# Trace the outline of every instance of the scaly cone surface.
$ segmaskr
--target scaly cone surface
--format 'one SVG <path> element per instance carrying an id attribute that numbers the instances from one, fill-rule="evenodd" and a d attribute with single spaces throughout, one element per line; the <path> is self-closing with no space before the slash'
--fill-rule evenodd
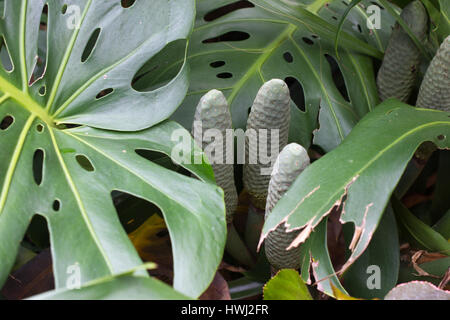
<path id="1" fill-rule="evenodd" d="M 450 80 L 449 76 L 450 70 L 450 36 L 448 36 L 441 45 L 435 56 L 432 60 L 428 68 L 420 88 L 418 98 L 416 103 L 417 107 L 435 109 L 445 111 L 450 111 Z"/>
<path id="2" fill-rule="evenodd" d="M 257 208 L 264 210 L 265 208 L 268 191 L 268 187 L 273 164 L 281 149 L 287 144 L 288 140 L 290 117 L 290 94 L 289 89 L 284 81 L 277 79 L 273 79 L 262 86 L 257 95 L 247 121 L 246 140 L 246 161 L 244 166 L 243 175 L 244 186 L 249 193 L 252 204 Z M 271 159 L 264 159 L 266 155 Z"/>
<path id="3" fill-rule="evenodd" d="M 420 62 L 420 51 L 408 35 L 398 23 L 396 23 L 388 44 L 383 60 L 382 64 L 377 76 L 377 85 L 380 98 L 383 101 L 389 98 L 396 98 L 406 103 L 412 91 L 417 76 L 417 72 Z M 425 40 L 428 26 L 428 16 L 426 10 L 420 1 L 414 1 L 409 4 L 402 10 L 401 17 L 409 27 L 414 35 L 422 42 Z"/>
<path id="4" fill-rule="evenodd" d="M 295 143 L 291 143 L 284 148 L 276 160 L 270 181 L 266 209 L 266 219 L 279 200 L 288 190 L 292 184 L 305 168 L 310 164 L 310 160 L 306 150 L 301 146 Z M 291 268 L 296 269 L 300 269 L 300 246 L 286 251 L 288 246 L 292 243 L 300 231 L 286 232 L 286 226 L 280 225 L 274 231 L 270 232 L 265 242 L 265 250 L 267 258 L 273 268 L 278 269 Z"/>
<path id="5" fill-rule="evenodd" d="M 238 198 L 234 177 L 233 161 L 234 150 L 233 146 L 227 146 L 226 140 L 226 129 L 232 129 L 231 116 L 226 99 L 220 91 L 216 90 L 211 90 L 202 97 L 196 109 L 192 129 L 192 133 L 198 145 L 201 146 L 209 160 L 213 169 L 217 185 L 223 189 L 226 208 L 227 223 L 231 222 L 237 206 Z M 210 141 L 205 137 L 210 137 L 212 141 Z M 200 137 L 197 133 L 202 133 Z"/>

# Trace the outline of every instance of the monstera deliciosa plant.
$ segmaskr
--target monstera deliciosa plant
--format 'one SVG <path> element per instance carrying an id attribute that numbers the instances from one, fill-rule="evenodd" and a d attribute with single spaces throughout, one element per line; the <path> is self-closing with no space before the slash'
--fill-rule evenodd
<path id="1" fill-rule="evenodd" d="M 239 298 L 292 299 L 324 298 L 322 294 L 339 299 L 407 297 L 410 290 L 445 296 L 446 274 L 449 264 L 449 176 L 450 120 L 448 110 L 414 108 L 421 83 L 431 61 L 449 33 L 449 3 L 444 0 L 422 0 L 426 22 L 426 41 L 419 40 L 400 14 L 412 1 L 388 0 L 151 0 L 0 0 L 0 287 L 5 298 L 18 298 L 11 294 L 11 279 L 27 273 L 45 258 L 52 271 L 55 289 L 34 279 L 29 287 L 38 287 L 20 296 L 48 299 L 126 298 L 131 299 Z M 232 223 L 228 219 L 227 194 L 215 183 L 228 178 L 218 174 L 208 158 L 190 136 L 197 108 L 213 106 L 218 102 L 232 123 L 230 129 L 247 129 L 254 101 L 259 99 L 261 87 L 274 79 L 288 88 L 290 150 L 308 150 L 310 162 L 266 214 L 257 211 L 243 185 L 242 165 L 233 166 L 239 199 Z M 420 60 L 407 74 L 412 80 L 406 100 L 382 99 L 378 73 L 385 57 L 395 56 L 397 51 L 388 48 L 394 33 L 402 32 Z M 300 271 L 272 269 L 262 249 L 268 238 L 279 236 L 279 226 L 296 235 L 285 245 L 297 249 Z M 175 138 L 188 134 L 188 155 L 201 154 L 202 161 L 177 161 L 172 154 L 180 146 Z M 398 284 L 413 280 L 428 280 L 441 288 L 427 283 L 399 288 L 386 294 Z M 379 273 L 379 284 L 369 289 L 368 278 L 375 265 Z M 257 251 L 247 239 L 259 239 Z M 449 61 L 445 52 L 442 65 L 447 70 Z M 436 84 L 446 77 L 436 76 Z"/>
<path id="2" fill-rule="evenodd" d="M 181 44 L 185 48 L 195 14 L 194 1 L 138 1 L 132 6 L 125 6 L 123 1 L 2 1 L 1 35 L 3 67 L 0 71 L 1 110 L 0 207 L 0 283 L 4 283 L 13 265 L 22 239 L 33 216 L 37 214 L 46 218 L 50 234 L 54 276 L 56 288 L 66 287 L 69 266 L 79 264 L 82 284 L 104 277 L 129 271 L 140 266 L 142 262 L 119 222 L 111 196 L 112 191 L 122 191 L 152 202 L 163 212 L 172 240 L 175 273 L 174 288 L 188 296 L 197 297 L 208 286 L 220 261 L 225 239 L 225 217 L 221 191 L 212 184 L 214 179 L 210 168 L 205 165 L 185 165 L 201 181 L 178 174 L 141 157 L 137 151 L 149 150 L 170 154 L 174 143 L 170 139 L 171 133 L 182 128 L 177 124 L 166 120 L 181 103 L 188 88 L 187 65 L 165 84 L 147 91 L 133 89 L 133 79 L 140 68 L 168 47 Z M 39 27 L 45 14 L 46 30 Z M 46 65 L 39 68 L 42 59 Z M 184 58 L 184 49 L 179 55 Z M 147 274 L 141 270 L 140 276 Z"/>

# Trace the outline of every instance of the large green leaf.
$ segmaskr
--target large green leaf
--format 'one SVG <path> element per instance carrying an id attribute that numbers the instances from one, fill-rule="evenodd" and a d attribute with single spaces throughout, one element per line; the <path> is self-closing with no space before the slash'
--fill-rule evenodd
<path id="1" fill-rule="evenodd" d="M 1 259 L 1 275 L 4 280 L 15 257 L 15 253 L 32 216 L 36 213 L 46 217 L 50 229 L 56 285 L 61 288 L 65 283 L 67 267 L 79 261 L 84 281 L 120 271 L 141 262 L 121 226 L 112 203 L 111 192 L 117 190 L 129 193 L 152 202 L 161 208 L 171 235 L 175 267 L 175 288 L 194 296 L 201 293 L 211 281 L 222 254 L 226 235 L 222 193 L 218 188 L 178 174 L 150 162 L 136 154 L 136 150 L 153 150 L 169 154 L 176 144 L 166 139 L 176 129 L 185 130 L 171 121 L 137 133 L 120 133 L 84 127 L 60 131 L 46 126 L 41 134 L 36 128 L 43 122 L 37 119 L 26 124 L 25 112 L 8 105 L 2 108 L 0 112 L 14 112 L 18 116 L 12 126 L 2 133 L 2 147 L 12 151 L 2 154 L 0 165 L 3 172 L 12 172 L 3 179 L 4 193 L 0 217 Z M 43 151 L 45 158 L 42 174 L 43 178 L 39 186 L 33 179 L 33 155 L 38 149 Z M 210 179 L 210 173 L 206 168 L 186 166 L 198 175 Z M 22 131 L 29 129 L 20 153 L 14 151 Z M 90 162 L 84 164 L 77 161 L 85 158 Z M 9 161 L 16 154 L 18 159 Z M 59 208 L 54 206 L 56 200 Z"/>
<path id="2" fill-rule="evenodd" d="M 50 232 L 56 288 L 63 288 L 69 276 L 67 268 L 78 263 L 83 283 L 140 265 L 141 261 L 121 225 L 110 195 L 115 189 L 155 203 L 163 213 L 171 236 L 175 271 L 174 288 L 185 294 L 194 297 L 201 294 L 212 280 L 223 253 L 226 231 L 222 191 L 211 183 L 213 179 L 212 169 L 207 165 L 183 165 L 205 182 L 175 173 L 140 156 L 138 150 L 150 150 L 169 155 L 179 142 L 170 140 L 174 132 L 189 134 L 182 127 L 172 122 L 164 122 L 149 129 L 136 132 L 109 131 L 82 126 L 70 129 L 54 123 L 66 121 L 117 129 L 138 129 L 158 123 L 167 118 L 181 100 L 186 88 L 186 72 L 184 68 L 172 82 L 154 91 L 142 93 L 131 89 L 131 79 L 145 61 L 166 47 L 167 43 L 187 36 L 194 17 L 193 1 L 137 1 L 130 8 L 123 8 L 120 1 L 53 1 L 48 4 L 47 64 L 44 76 L 32 85 L 28 84 L 35 60 L 38 28 L 44 1 L 5 1 L 5 16 L 0 21 L 0 31 L 6 41 L 14 68 L 10 73 L 0 67 L 0 149 L 0 285 L 4 282 L 14 262 L 18 248 L 29 223 L 36 213 L 46 218 Z M 80 58 L 93 30 L 99 27 L 103 29 L 89 59 L 82 64 Z M 79 6 L 82 12 L 80 29 L 68 29 L 66 24 L 71 6 Z M 94 98 L 98 92 L 111 86 L 114 92 L 100 99 Z M 37 92 L 43 83 L 48 87 L 43 97 Z"/>
<path id="3" fill-rule="evenodd" d="M 47 44 L 45 73 L 41 76 L 32 75 L 37 61 L 39 23 L 46 0 L 6 0 L 4 4 L 4 19 L 0 20 L 0 31 L 8 51 L 13 68 L 11 72 L 0 71 L 0 80 L 2 91 L 13 96 L 18 105 L 24 106 L 50 123 L 66 123 L 85 124 L 103 128 L 121 130 L 134 130 L 143 129 L 160 122 L 170 116 L 182 101 L 187 89 L 187 74 L 184 66 L 168 85 L 146 92 L 139 92 L 131 88 L 132 78 L 149 59 L 156 56 L 170 43 L 185 43 L 190 32 L 194 14 L 194 1 L 138 1 L 128 8 L 123 8 L 120 1 L 95 1 L 91 0 L 53 1 L 48 4 Z M 98 99 L 98 93 L 111 88 L 111 93 Z M 86 52 L 91 52 L 85 61 L 84 58 Z M 95 31 L 100 32 L 96 40 Z M 181 57 L 184 61 L 184 55 L 182 50 Z M 32 87 L 27 84 L 33 82 Z"/>
<path id="4" fill-rule="evenodd" d="M 342 208 L 341 223 L 352 222 L 356 228 L 350 246 L 352 253 L 341 271 L 346 270 L 366 249 L 377 227 L 387 203 L 407 164 L 417 148 L 424 141 L 432 141 L 440 148 L 450 148 L 450 113 L 416 108 L 401 103 L 395 100 L 388 100 L 364 117 L 340 146 L 311 165 L 298 177 L 291 188 L 279 202 L 264 225 L 260 243 L 266 238 L 268 233 L 279 225 L 284 224 L 288 230 L 303 230 L 290 246 L 296 246 L 305 241 L 324 218 L 337 208 Z"/>
<path id="5" fill-rule="evenodd" d="M 198 0 L 196 22 L 188 53 L 191 69 L 191 84 L 187 98 L 172 117 L 187 128 L 191 126 L 195 108 L 201 96 L 211 89 L 219 89 L 227 96 L 235 128 L 245 128 L 249 109 L 261 85 L 272 78 L 286 79 L 291 86 L 292 96 L 298 105 L 292 102 L 290 139 L 309 147 L 314 129 L 314 143 L 329 151 L 338 145 L 362 116 L 378 104 L 378 100 L 372 63 L 370 55 L 380 58 L 394 20 L 382 11 L 382 30 L 369 30 L 366 25 L 367 12 L 360 7 L 351 12 L 349 19 L 344 26 L 345 33 L 341 36 L 342 52 L 338 66 L 329 67 L 334 55 L 333 40 L 338 18 L 347 7 L 340 1 L 326 3 L 322 1 L 302 1 L 298 6 L 275 0 L 238 1 L 234 0 Z M 348 92 L 350 102 L 345 99 L 336 86 L 332 74 L 339 74 L 338 67 L 341 71 L 346 84 L 340 83 L 340 88 Z M 150 87 L 159 82 L 158 76 L 142 76 L 139 85 L 143 88 Z M 180 67 L 182 60 L 174 61 L 159 77 L 171 74 Z M 150 64 L 143 69 L 143 73 L 155 67 Z M 243 8 L 229 12 L 238 5 Z M 299 82 L 302 88 L 296 83 L 293 78 Z"/>

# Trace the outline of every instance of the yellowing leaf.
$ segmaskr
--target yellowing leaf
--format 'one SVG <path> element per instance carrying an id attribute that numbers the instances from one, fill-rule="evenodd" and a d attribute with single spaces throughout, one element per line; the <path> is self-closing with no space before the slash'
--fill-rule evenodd
<path id="1" fill-rule="evenodd" d="M 296 270 L 290 269 L 283 269 L 276 274 L 272 279 L 268 281 L 264 287 L 263 291 L 264 295 L 264 300 L 313 300 L 309 292 L 307 287 L 300 276 Z"/>
<path id="2" fill-rule="evenodd" d="M 137 229 L 130 234 L 129 237 L 141 257 L 145 261 L 159 261 L 165 257 L 170 256 L 170 260 L 172 259 L 171 254 L 170 239 L 165 222 L 158 214 L 154 214 Z"/>

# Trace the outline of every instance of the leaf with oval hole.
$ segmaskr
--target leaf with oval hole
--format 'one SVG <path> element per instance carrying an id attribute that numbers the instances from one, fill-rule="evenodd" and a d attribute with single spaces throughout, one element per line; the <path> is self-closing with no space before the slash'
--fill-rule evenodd
<path id="1" fill-rule="evenodd" d="M 138 228 L 132 232 L 129 236 L 140 256 L 145 261 L 157 262 L 158 266 L 172 267 L 172 256 L 170 252 L 170 240 L 166 225 L 163 219 L 159 215 L 155 214 L 148 219 Z"/>
<path id="2" fill-rule="evenodd" d="M 197 18 L 188 53 L 191 70 L 191 83 L 188 95 L 180 108 L 174 113 L 173 118 L 187 128 L 191 126 L 195 108 L 201 96 L 211 89 L 220 89 L 226 96 L 230 105 L 234 128 L 245 128 L 248 112 L 261 85 L 272 78 L 279 78 L 289 82 L 292 95 L 290 139 L 309 147 L 314 129 L 314 143 L 329 151 L 338 145 L 362 116 L 375 107 L 378 101 L 372 62 L 368 55 L 380 58 L 388 39 L 393 19 L 382 11 L 382 30 L 368 30 L 366 24 L 367 13 L 361 8 L 351 13 L 349 22 L 344 25 L 345 32 L 342 39 L 341 61 L 335 61 L 333 43 L 338 21 L 332 18 L 341 16 L 346 7 L 342 2 L 309 1 L 309 5 L 294 6 L 275 0 L 247 1 L 229 0 L 198 0 L 197 5 Z M 174 60 L 162 72 L 170 75 L 181 66 L 182 60 Z M 153 86 L 156 78 L 151 74 L 140 79 L 142 88 Z M 332 73 L 340 74 L 337 84 Z M 360 25 L 361 32 L 354 27 Z"/>
<path id="3" fill-rule="evenodd" d="M 345 271 L 366 249 L 380 221 L 383 212 L 407 164 L 420 144 L 425 141 L 432 141 L 440 149 L 450 148 L 450 113 L 412 107 L 395 100 L 388 100 L 378 106 L 362 119 L 340 146 L 313 163 L 299 176 L 286 194 L 278 203 L 265 223 L 260 241 L 260 245 L 271 231 L 281 224 L 285 225 L 288 230 L 301 230 L 298 237 L 288 247 L 298 246 L 305 241 L 324 219 L 336 208 L 342 208 L 341 223 L 354 223 L 355 229 L 350 245 L 351 255 L 340 271 Z"/>
<path id="4" fill-rule="evenodd" d="M 44 217 L 48 225 L 52 250 L 56 288 L 64 287 L 72 275 L 71 270 L 78 265 L 82 284 L 97 278 L 116 274 L 142 264 L 141 260 L 119 221 L 112 199 L 113 191 L 124 192 L 152 203 L 162 211 L 171 237 L 175 271 L 174 288 L 186 295 L 197 297 L 205 290 L 213 279 L 223 253 L 226 236 L 225 217 L 222 191 L 211 183 L 215 181 L 211 167 L 205 164 L 182 164 L 202 181 L 171 171 L 140 155 L 138 151 L 149 150 L 170 156 L 179 141 L 171 140 L 172 134 L 183 133 L 191 144 L 190 151 L 197 150 L 185 129 L 172 122 L 160 122 L 169 116 L 182 100 L 187 89 L 186 69 L 183 65 L 166 84 L 145 92 L 132 88 L 135 73 L 147 64 L 159 62 L 166 51 L 178 46 L 177 54 L 183 58 L 194 15 L 194 1 L 187 0 L 123 1 L 81 1 L 5 0 L 4 19 L 0 19 L 0 33 L 4 38 L 1 54 L 3 66 L 10 64 L 12 71 L 0 66 L 0 243 L 0 287 L 4 282 L 13 264 L 21 241 L 34 215 Z M 71 125 L 84 124 L 111 129 L 135 131 L 123 132 Z M 43 74 L 34 69 L 46 61 Z M 145 277 L 146 271 L 141 269 L 140 274 Z"/>
<path id="5" fill-rule="evenodd" d="M 0 24 L 0 56 L 3 66 L 0 70 L 0 91 L 6 96 L 11 96 L 17 103 L 17 107 L 22 107 L 39 116 L 50 124 L 84 124 L 99 128 L 128 131 L 145 129 L 166 119 L 173 113 L 183 100 L 188 88 L 187 68 L 185 63 L 186 41 L 190 33 L 195 13 L 194 0 L 177 0 L 168 2 L 164 0 L 123 2 L 113 1 L 75 0 L 69 2 L 60 0 L 49 2 L 42 0 L 4 0 L 4 18 Z M 133 89 L 134 77 L 144 65 L 165 54 L 175 43 L 181 48 L 175 54 L 183 62 L 167 82 L 145 91 Z"/>
<path id="6" fill-rule="evenodd" d="M 62 130 L 49 127 L 21 109 L 14 109 L 14 103 L 9 99 L 0 109 L 1 116 L 11 111 L 18 118 L 6 131 L 0 133 L 0 146 L 6 151 L 0 154 L 1 189 L 0 206 L 0 283 L 5 280 L 14 262 L 17 250 L 32 217 L 37 214 L 46 218 L 50 230 L 56 288 L 64 287 L 69 276 L 67 271 L 70 266 L 79 264 L 83 283 L 105 275 L 114 274 L 141 263 L 135 249 L 122 228 L 113 205 L 111 194 L 114 190 L 122 191 L 153 203 L 162 210 L 171 238 L 175 272 L 174 287 L 185 294 L 194 297 L 199 296 L 212 280 L 222 257 L 226 236 L 226 226 L 222 191 L 211 183 L 213 179 L 212 169 L 207 165 L 182 165 L 206 182 L 181 175 L 158 165 L 139 155 L 136 150 L 153 150 L 169 155 L 179 142 L 168 139 L 177 130 L 189 137 L 189 133 L 175 122 L 165 122 L 150 129 L 134 133 L 124 133 L 84 127 Z M 36 149 L 40 151 L 41 164 L 34 166 Z M 42 124 L 43 131 L 37 130 L 37 124 Z M 61 149 L 74 151 L 64 153 Z M 33 173 L 33 166 L 37 180 Z"/>

